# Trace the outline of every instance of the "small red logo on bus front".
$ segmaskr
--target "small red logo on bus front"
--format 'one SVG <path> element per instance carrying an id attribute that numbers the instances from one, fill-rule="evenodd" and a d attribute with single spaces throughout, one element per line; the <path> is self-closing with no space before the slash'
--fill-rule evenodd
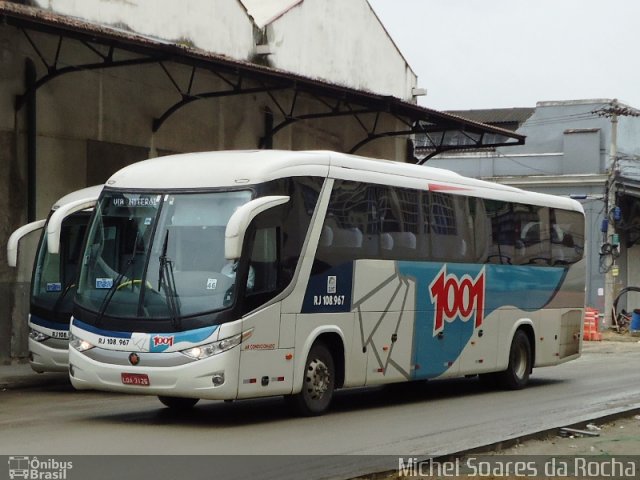
<path id="1" fill-rule="evenodd" d="M 479 327 L 483 321 L 485 290 L 485 268 L 481 270 L 475 279 L 466 274 L 459 278 L 452 274 L 447 274 L 445 264 L 430 286 L 431 300 L 435 307 L 434 336 L 441 332 L 444 328 L 444 322 L 452 322 L 458 318 L 465 322 L 469 320 L 475 315 L 475 328 Z"/>
<path id="2" fill-rule="evenodd" d="M 174 341 L 174 336 L 155 336 L 154 335 L 153 340 L 154 347 L 161 346 L 161 345 L 172 346 Z"/>

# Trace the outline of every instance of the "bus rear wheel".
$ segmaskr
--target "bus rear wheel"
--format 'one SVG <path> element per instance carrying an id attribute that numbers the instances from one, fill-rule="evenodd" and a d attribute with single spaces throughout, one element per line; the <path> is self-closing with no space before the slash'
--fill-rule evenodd
<path id="1" fill-rule="evenodd" d="M 158 396 L 158 398 L 162 404 L 169 408 L 173 410 L 187 410 L 193 408 L 200 399 L 192 398 L 175 397 L 163 396 Z"/>
<path id="2" fill-rule="evenodd" d="M 517 330 L 513 338 L 510 350 L 508 368 L 504 371 L 496 374 L 496 378 L 498 385 L 506 389 L 515 390 L 524 388 L 528 383 L 530 374 L 532 367 L 532 357 L 531 346 L 528 335 L 522 330 Z"/>
<path id="3" fill-rule="evenodd" d="M 335 387 L 335 367 L 332 355 L 328 348 L 323 343 L 317 343 L 312 346 L 305 363 L 305 369 L 302 388 L 300 393 L 288 397 L 289 402 L 299 414 L 306 416 L 315 416 L 323 414 L 328 408 L 332 400 Z"/>

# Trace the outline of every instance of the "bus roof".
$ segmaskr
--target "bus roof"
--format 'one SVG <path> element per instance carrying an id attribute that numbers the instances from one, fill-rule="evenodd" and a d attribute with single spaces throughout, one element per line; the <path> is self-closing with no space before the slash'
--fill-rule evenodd
<path id="1" fill-rule="evenodd" d="M 382 160 L 328 151 L 253 150 L 249 151 L 222 151 L 191 153 L 166 156 L 135 163 L 116 172 L 104 185 L 109 188 L 132 190 L 193 190 L 211 188 L 249 186 L 280 178 L 302 176 L 315 176 L 368 182 L 481 197 L 499 200 L 533 204 L 579 211 L 583 211 L 581 203 L 569 198 L 531 192 L 499 184 L 462 176 L 449 170 L 388 160 Z"/>

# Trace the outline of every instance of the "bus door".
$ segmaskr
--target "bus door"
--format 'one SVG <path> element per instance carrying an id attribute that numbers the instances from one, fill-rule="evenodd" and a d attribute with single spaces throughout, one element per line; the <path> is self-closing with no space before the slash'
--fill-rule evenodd
<path id="1" fill-rule="evenodd" d="M 293 352 L 293 344 L 283 338 L 294 338 L 284 333 L 281 343 L 281 321 L 286 323 L 290 329 L 294 325 L 295 315 L 281 315 L 281 303 L 277 302 L 264 308 L 260 308 L 281 289 L 282 273 L 280 267 L 279 244 L 282 233 L 280 227 L 267 225 L 258 225 L 253 236 L 249 266 L 246 276 L 244 303 L 244 310 L 258 309 L 244 318 L 242 330 L 246 331 L 252 328 L 252 334 L 242 345 L 238 391 L 238 398 L 274 395 L 290 393 L 293 385 L 293 362 L 289 360 Z"/>

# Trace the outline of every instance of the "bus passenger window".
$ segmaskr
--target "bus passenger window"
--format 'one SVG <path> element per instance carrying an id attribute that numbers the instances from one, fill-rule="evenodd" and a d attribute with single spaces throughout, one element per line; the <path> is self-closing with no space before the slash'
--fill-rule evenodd
<path id="1" fill-rule="evenodd" d="M 584 218 L 580 213 L 571 211 L 566 211 L 558 209 L 552 209 L 551 218 L 551 246 L 552 260 L 554 265 L 569 265 L 578 261 L 582 258 L 584 251 Z"/>
<path id="2" fill-rule="evenodd" d="M 497 264 L 512 264 L 514 259 L 515 237 L 514 217 L 511 203 L 507 202 L 492 200 L 484 200 L 485 208 L 487 216 L 490 222 L 490 228 L 491 240 L 487 258 L 488 263 Z"/>
<path id="3" fill-rule="evenodd" d="M 345 181 L 336 181 L 332 192 L 316 257 L 318 265 L 314 269 L 315 273 L 323 265 L 334 266 L 361 258 L 368 258 L 376 254 L 378 246 L 378 225 L 374 224 L 375 210 L 375 191 L 368 189 L 366 185 L 355 182 Z"/>
<path id="4" fill-rule="evenodd" d="M 549 265 L 551 262 L 551 254 L 549 220 L 549 208 L 538 206 L 514 204 L 514 213 L 516 220 L 515 230 L 517 234 L 516 257 L 516 264 L 537 265 Z"/>
<path id="5" fill-rule="evenodd" d="M 461 245 L 460 241 L 455 202 L 452 196 L 445 194 L 432 192 L 430 205 L 431 235 L 431 252 L 434 259 L 445 261 L 456 261 L 460 259 L 461 249 L 457 247 Z"/>
<path id="6" fill-rule="evenodd" d="M 487 262 L 491 245 L 491 224 L 486 212 L 483 199 L 470 199 L 470 213 L 473 224 L 473 234 L 472 238 L 473 250 L 473 261 L 483 263 Z"/>

